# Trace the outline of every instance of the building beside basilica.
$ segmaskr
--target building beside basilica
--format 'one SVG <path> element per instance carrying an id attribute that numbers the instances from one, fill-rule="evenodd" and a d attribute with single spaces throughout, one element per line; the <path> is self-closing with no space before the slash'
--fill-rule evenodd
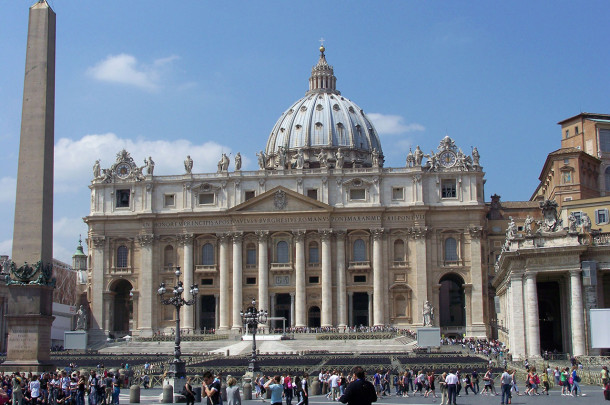
<path id="1" fill-rule="evenodd" d="M 221 156 L 216 173 L 192 173 L 192 158 L 187 156 L 184 173 L 168 176 L 155 176 L 151 157 L 146 167 L 138 168 L 128 151 L 120 151 L 113 166 L 102 170 L 96 162 L 91 188 L 91 211 L 87 217 L 89 258 L 87 293 L 91 313 L 90 330 L 92 337 L 124 333 L 147 336 L 174 328 L 174 309 L 160 304 L 156 289 L 162 281 L 168 286 L 175 285 L 174 267 L 181 266 L 185 287 L 197 283 L 201 292 L 196 306 L 182 308 L 182 327 L 193 331 L 214 330 L 225 333 L 242 328 L 240 312 L 253 298 L 274 317 L 285 318 L 287 327 L 342 327 L 356 325 L 422 326 L 422 306 L 428 300 L 436 310 L 433 322 L 447 335 L 489 336 L 486 243 L 482 237 L 487 211 L 484 201 L 484 176 L 476 147 L 471 154 L 464 154 L 449 136 L 436 145 L 425 145 L 424 150 L 437 149 L 426 156 L 418 147 L 406 157 L 406 167 L 384 167 L 383 149 L 374 126 L 360 107 L 336 90 L 336 79 L 322 48 L 318 64 L 313 67 L 307 93 L 280 116 L 258 157 L 258 170 L 242 171 L 239 153 L 233 166 L 226 155 Z"/>

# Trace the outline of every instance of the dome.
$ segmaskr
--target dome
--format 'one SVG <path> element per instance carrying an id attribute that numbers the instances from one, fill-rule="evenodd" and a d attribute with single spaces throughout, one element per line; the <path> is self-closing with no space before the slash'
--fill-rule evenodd
<path id="1" fill-rule="evenodd" d="M 293 104 L 277 121 L 269 137 L 265 151 L 267 168 L 282 168 L 353 167 L 383 166 L 383 155 L 380 140 L 372 123 L 361 108 L 350 100 L 342 96 L 336 88 L 336 78 L 333 72 L 333 67 L 327 64 L 323 48 L 321 46 L 319 63 L 313 67 L 309 83 L 309 90 L 304 97 Z"/>

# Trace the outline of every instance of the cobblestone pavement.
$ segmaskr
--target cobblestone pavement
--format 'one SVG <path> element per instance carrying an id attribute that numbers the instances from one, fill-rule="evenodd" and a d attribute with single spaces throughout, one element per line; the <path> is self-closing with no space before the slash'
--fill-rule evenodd
<path id="1" fill-rule="evenodd" d="M 551 390 L 550 395 L 530 396 L 514 396 L 512 400 L 512 405 L 521 405 L 528 404 L 541 405 L 584 404 L 597 404 L 602 405 L 607 402 L 610 405 L 610 401 L 604 401 L 602 387 L 583 386 L 583 392 L 586 396 L 570 397 L 561 396 L 561 390 Z M 377 404 L 406 405 L 417 405 L 440 404 L 440 398 L 427 398 L 420 396 L 405 398 L 393 396 L 379 398 Z M 500 404 L 501 396 L 473 395 L 463 395 L 457 398 L 457 405 Z M 160 403 L 161 388 L 154 388 L 156 389 L 141 390 L 141 404 L 156 404 Z M 325 396 L 310 397 L 309 404 L 332 404 L 333 402 L 325 398 Z M 242 405 L 270 405 L 268 398 L 264 403 L 260 400 L 254 400 L 242 401 Z M 120 404 L 129 404 L 129 390 L 123 389 L 120 398 Z M 296 401 L 293 401 L 292 405 L 296 405 Z"/>

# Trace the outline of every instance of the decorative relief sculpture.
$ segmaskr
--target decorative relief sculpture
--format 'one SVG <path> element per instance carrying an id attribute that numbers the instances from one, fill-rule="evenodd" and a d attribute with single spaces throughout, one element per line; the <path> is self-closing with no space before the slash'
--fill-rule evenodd
<path id="1" fill-rule="evenodd" d="M 555 201 L 551 200 L 547 200 L 540 203 L 540 207 L 542 211 L 543 216 L 543 220 L 538 222 L 541 231 L 546 232 L 559 232 L 562 228 L 562 220 L 558 216 L 557 209 L 558 205 Z"/>
<path id="2" fill-rule="evenodd" d="M 38 261 L 34 266 L 30 266 L 26 261 L 23 266 L 16 267 L 15 263 L 11 261 L 8 265 L 9 271 L 5 278 L 7 285 L 13 284 L 22 285 L 41 285 L 55 287 L 56 279 L 52 277 L 53 269 L 52 264 L 43 265 L 42 261 Z"/>
<path id="3" fill-rule="evenodd" d="M 432 326 L 432 322 L 434 318 L 434 309 L 432 305 L 426 300 L 423 306 L 423 322 L 424 326 Z"/>
<path id="4" fill-rule="evenodd" d="M 573 212 L 571 212 L 568 217 L 568 231 L 571 233 L 576 233 L 577 231 L 576 224 L 577 226 L 577 219 L 575 216 Z"/>
<path id="5" fill-rule="evenodd" d="M 193 161 L 189 154 L 187 156 L 184 162 L 185 172 L 188 174 L 192 173 L 193 163 Z"/>
<path id="6" fill-rule="evenodd" d="M 144 160 L 145 165 L 139 168 L 135 163 L 129 152 L 124 149 L 117 153 L 115 162 L 109 169 L 101 169 L 99 165 L 99 160 L 97 160 L 93 167 L 94 178 L 106 183 L 114 182 L 118 180 L 125 180 L 134 179 L 141 182 L 145 177 L 142 172 L 144 168 L 147 168 L 148 173 L 152 175 L 154 168 L 154 163 L 150 157 Z"/>
<path id="7" fill-rule="evenodd" d="M 240 152 L 237 152 L 236 156 L 235 157 L 235 171 L 240 171 L 241 169 L 242 164 L 242 160 Z"/>
<path id="8" fill-rule="evenodd" d="M 286 206 L 287 204 L 287 200 L 286 193 L 282 190 L 277 190 L 274 196 L 274 207 L 279 210 L 283 210 Z"/>
<path id="9" fill-rule="evenodd" d="M 84 307 L 83 305 L 80 305 L 79 309 L 76 314 L 77 318 L 76 326 L 76 330 L 87 330 L 87 311 Z"/>

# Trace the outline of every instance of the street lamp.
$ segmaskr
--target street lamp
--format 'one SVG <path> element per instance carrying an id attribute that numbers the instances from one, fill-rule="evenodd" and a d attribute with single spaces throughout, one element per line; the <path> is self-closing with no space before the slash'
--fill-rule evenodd
<path id="1" fill-rule="evenodd" d="M 268 318 L 268 314 L 266 310 L 257 310 L 256 305 L 256 300 L 252 298 L 252 305 L 244 311 L 240 311 L 240 315 L 242 319 L 242 323 L 251 328 L 252 332 L 252 348 L 251 359 L 247 370 L 252 373 L 260 371 L 260 368 L 257 361 L 256 346 L 256 333 L 258 325 L 266 323 Z"/>
<path id="2" fill-rule="evenodd" d="M 175 273 L 176 277 L 176 284 L 173 288 L 173 294 L 168 297 L 164 296 L 167 292 L 165 285 L 165 283 L 161 282 L 158 292 L 160 298 L 160 302 L 164 305 L 173 305 L 176 309 L 176 330 L 175 335 L 174 358 L 169 369 L 169 375 L 178 378 L 184 378 L 186 375 L 186 371 L 185 362 L 180 359 L 181 354 L 180 321 L 180 311 L 181 307 L 187 305 L 195 305 L 197 296 L 199 292 L 198 285 L 194 283 L 190 288 L 190 293 L 193 297 L 189 300 L 182 299 L 182 294 L 184 291 L 183 283 L 180 279 L 181 272 L 180 267 L 176 267 Z"/>

